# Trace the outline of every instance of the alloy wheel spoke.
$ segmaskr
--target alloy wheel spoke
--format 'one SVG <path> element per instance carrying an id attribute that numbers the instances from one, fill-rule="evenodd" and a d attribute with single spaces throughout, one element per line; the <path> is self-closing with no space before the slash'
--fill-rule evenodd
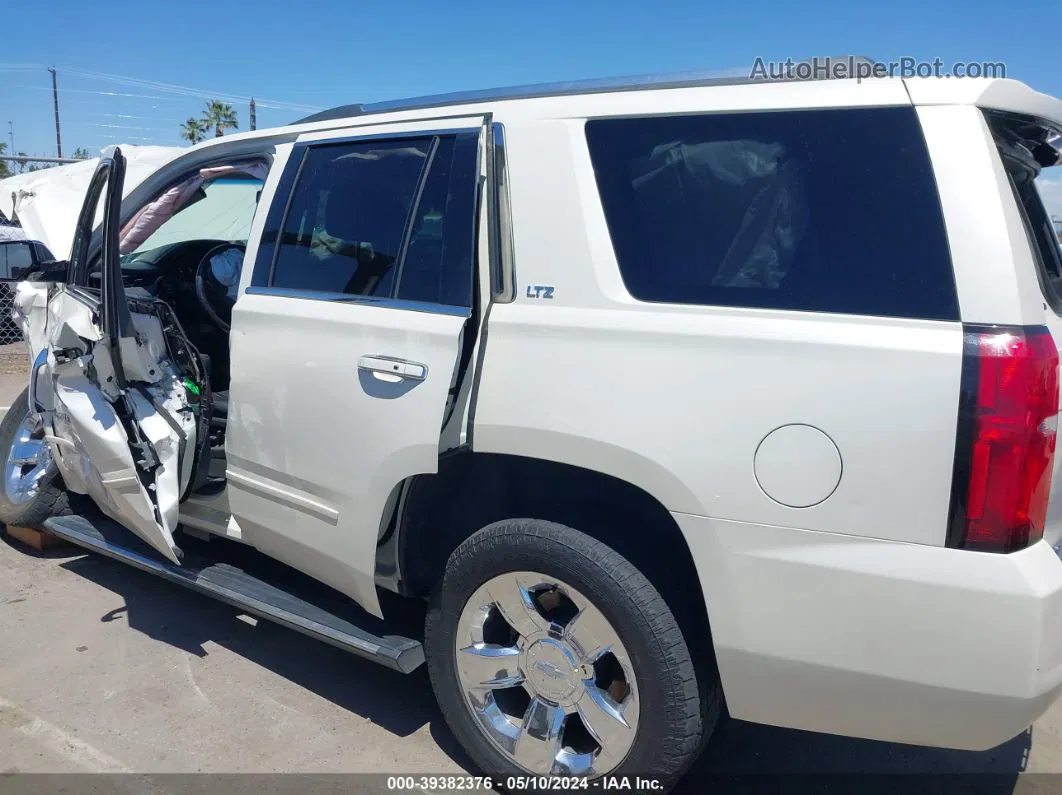
<path id="1" fill-rule="evenodd" d="M 9 455 L 9 460 L 12 464 L 19 465 L 32 465 L 38 463 L 45 443 L 41 440 L 27 439 L 19 439 L 12 446 Z"/>
<path id="2" fill-rule="evenodd" d="M 524 677 L 519 667 L 521 651 L 515 647 L 478 643 L 459 650 L 457 664 L 461 678 L 467 687 L 487 689 L 511 687 L 523 683 Z"/>
<path id="3" fill-rule="evenodd" d="M 537 609 L 527 583 L 516 573 L 495 579 L 489 586 L 488 592 L 493 602 L 509 625 L 519 634 L 525 637 L 540 632 L 548 631 L 550 625 Z"/>
<path id="4" fill-rule="evenodd" d="M 568 624 L 564 630 L 564 638 L 571 644 L 583 663 L 592 663 L 613 648 L 619 645 L 619 639 L 616 633 L 600 610 L 587 602 L 581 606 L 581 610 Z"/>
<path id="5" fill-rule="evenodd" d="M 598 757 L 601 767 L 608 769 L 618 764 L 626 755 L 633 743 L 636 728 L 627 720 L 631 704 L 618 705 L 608 693 L 592 684 L 587 684 L 583 695 L 575 705 L 584 726 L 599 744 L 601 748 Z"/>
<path id="6" fill-rule="evenodd" d="M 561 749 L 561 738 L 567 713 L 561 708 L 534 697 L 528 707 L 518 736 L 514 745 L 513 756 L 520 765 L 533 772 L 541 774 L 551 774 Z"/>

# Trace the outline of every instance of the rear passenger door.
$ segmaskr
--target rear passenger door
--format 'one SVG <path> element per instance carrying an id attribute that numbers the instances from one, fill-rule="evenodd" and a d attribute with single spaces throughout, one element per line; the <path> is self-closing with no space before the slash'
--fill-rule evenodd
<path id="1" fill-rule="evenodd" d="M 483 117 L 360 128 L 301 136 L 290 149 L 282 148 L 262 198 L 271 206 L 247 253 L 254 264 L 234 307 L 231 341 L 232 380 L 226 445 L 228 490 L 235 532 L 254 546 L 348 594 L 371 612 L 379 612 L 375 588 L 375 549 L 388 508 L 406 477 L 437 470 L 441 431 L 458 388 L 460 362 L 476 326 L 473 293 Z"/>

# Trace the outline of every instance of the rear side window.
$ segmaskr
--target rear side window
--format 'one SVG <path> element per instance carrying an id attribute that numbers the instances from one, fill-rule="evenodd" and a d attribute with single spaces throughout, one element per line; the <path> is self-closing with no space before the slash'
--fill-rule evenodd
<path id="1" fill-rule="evenodd" d="M 1062 312 L 1062 251 L 1059 246 L 1059 233 L 1040 195 L 1037 182 L 1045 166 L 1058 163 L 1059 153 L 1055 146 L 1046 142 L 1052 133 L 1033 118 L 986 110 L 985 115 L 1007 174 L 1014 197 L 1019 209 L 1037 269 L 1037 275 L 1044 298 L 1057 314 Z"/>
<path id="2" fill-rule="evenodd" d="M 433 144 L 431 137 L 417 141 L 379 142 L 315 147 L 307 151 L 281 234 L 271 284 L 276 287 L 359 295 L 390 295 L 406 224 Z"/>
<path id="3" fill-rule="evenodd" d="M 1020 206 L 1023 219 L 1038 268 L 1042 293 L 1057 314 L 1062 310 L 1062 252 L 1059 247 L 1058 233 L 1043 202 L 1034 179 L 1030 179 L 1020 183 L 1011 183 Z"/>
<path id="4" fill-rule="evenodd" d="M 877 108 L 591 120 L 585 125 L 589 149 L 606 218 L 622 277 L 631 296 L 644 301 L 746 307 L 946 320 L 960 318 L 946 234 L 932 170 L 913 108 Z"/>
<path id="5" fill-rule="evenodd" d="M 262 242 L 271 244 L 268 280 L 260 280 L 257 265 L 254 283 L 285 289 L 325 293 L 397 298 L 409 301 L 471 307 L 474 268 L 478 167 L 478 137 L 477 133 L 387 141 L 358 141 L 309 147 L 293 168 L 298 169 L 284 219 L 268 218 Z"/>

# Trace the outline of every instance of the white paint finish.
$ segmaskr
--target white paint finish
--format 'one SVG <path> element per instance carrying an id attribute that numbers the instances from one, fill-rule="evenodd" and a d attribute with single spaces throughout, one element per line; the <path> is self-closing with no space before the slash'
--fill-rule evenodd
<path id="1" fill-rule="evenodd" d="M 1001 162 L 981 111 L 974 106 L 919 107 L 917 111 L 934 170 L 951 251 L 962 320 L 968 323 L 1001 324 L 1038 324 L 1044 322 L 1044 307 L 1026 234 Z"/>
<path id="2" fill-rule="evenodd" d="M 56 410 L 53 418 L 55 435 L 73 444 L 73 450 L 62 450 L 64 461 L 77 468 L 88 493 L 104 512 L 131 530 L 173 562 L 178 562 L 173 547 L 172 531 L 175 525 L 156 521 L 152 499 L 138 477 L 126 433 L 116 416 L 113 407 L 87 378 L 75 362 L 62 366 L 55 379 Z"/>
<path id="3" fill-rule="evenodd" d="M 904 80 L 913 103 L 919 105 L 970 105 L 1008 111 L 1051 121 L 1054 125 L 1062 127 L 1062 101 L 1054 97 L 1035 91 L 1021 82 L 1010 79 L 952 79 L 915 78 Z"/>
<path id="4" fill-rule="evenodd" d="M 1062 562 L 1045 542 L 1011 555 L 987 554 L 818 533 L 674 514 L 691 547 L 705 597 L 728 708 L 734 717 L 768 724 L 866 738 L 976 750 L 991 748 L 1021 732 L 1050 706 L 1062 687 Z"/>
<path id="5" fill-rule="evenodd" d="M 754 460 L 754 470 L 757 483 L 767 496 L 784 506 L 802 508 L 813 506 L 829 498 L 839 484 L 842 476 L 842 461 L 839 451 L 830 437 L 817 428 L 802 424 L 790 424 L 774 430 L 763 439 L 757 449 Z"/>
<path id="6" fill-rule="evenodd" d="M 673 511 L 930 544 L 944 544 L 949 503 L 960 373 L 962 334 L 958 324 L 717 308 L 637 304 L 608 311 L 565 306 L 581 299 L 569 291 L 549 306 L 513 304 L 492 307 L 473 436 L 476 450 L 546 458 L 607 473 L 641 487 Z M 814 424 L 832 438 L 844 457 L 844 477 L 830 500 L 800 511 L 783 506 L 766 497 L 755 481 L 752 456 L 770 430 L 792 423 Z"/>
<path id="7" fill-rule="evenodd" d="M 1004 167 L 981 111 L 975 106 L 948 105 L 917 108 L 935 171 L 949 237 L 962 318 L 967 323 L 1034 325 L 1048 325 L 1057 346 L 1062 346 L 1062 319 L 1047 306 L 1036 272 L 1038 266 Z M 1055 456 L 1044 537 L 1052 544 L 1062 539 L 1062 455 Z M 1023 111 L 1021 103 L 1013 99 L 1009 107 L 1016 111 Z"/>
<path id="8" fill-rule="evenodd" d="M 703 580 L 730 708 L 737 717 L 832 732 L 975 748 L 988 746 L 1023 728 L 1054 696 L 1062 679 L 1062 601 L 1058 560 L 1042 545 L 1012 556 L 978 555 L 942 549 L 950 492 L 961 347 L 959 324 L 639 303 L 627 294 L 618 273 L 582 131 L 585 117 L 910 104 L 902 81 L 828 82 L 600 94 L 416 111 L 288 129 L 308 140 L 454 126 L 454 118 L 489 109 L 506 127 L 518 300 L 493 307 L 475 414 L 475 450 L 539 457 L 594 469 L 637 484 L 677 514 Z M 446 391 L 452 377 L 463 319 L 356 304 L 245 294 L 252 270 L 245 267 L 232 335 L 233 375 L 228 439 L 232 517 L 226 531 L 338 588 L 377 613 L 373 548 L 398 484 L 412 474 L 435 471 Z M 997 323 L 1043 322 L 1016 212 L 1001 192 L 1006 185 L 978 109 L 961 102 L 1011 102 L 1055 110 L 1010 85 L 949 92 L 939 83 L 919 111 L 938 180 L 956 268 L 962 320 Z M 773 429 L 803 423 L 831 436 L 843 454 L 844 476 L 830 499 L 796 510 L 768 498 L 756 480 L 755 450 Z M 785 464 L 807 453 L 803 442 L 772 451 L 761 479 L 782 481 L 768 489 L 796 505 L 828 480 L 829 456 L 814 458 L 785 483 Z M 427 381 L 384 383 L 357 370 L 363 356 L 394 356 L 427 364 Z M 268 208 L 291 147 L 282 144 L 261 201 Z M 530 283 L 555 286 L 552 302 L 528 301 L 522 288 Z M 253 224 L 246 261 L 254 262 L 265 212 Z M 128 471 L 114 469 L 106 479 L 132 486 Z M 216 511 L 198 525 L 219 529 Z M 234 139 L 209 144 L 220 154 Z"/>
<path id="9" fill-rule="evenodd" d="M 34 360 L 38 352 L 47 347 L 47 320 L 49 287 L 45 284 L 26 282 L 18 282 L 15 287 L 15 293 L 12 303 L 14 316 L 22 332 L 27 344 L 30 363 Z"/>
<path id="10" fill-rule="evenodd" d="M 466 317 L 378 305 L 246 293 L 251 268 L 244 268 L 239 297 L 234 307 L 230 345 L 232 373 L 226 443 L 229 504 L 242 540 L 347 594 L 372 613 L 380 614 L 375 583 L 375 548 L 390 498 L 397 486 L 412 475 L 436 472 L 447 397 L 455 374 Z M 329 134 L 301 136 L 300 141 L 320 141 L 357 136 L 407 135 L 441 129 L 483 131 L 482 116 L 332 130 Z M 365 360 L 396 359 L 420 365 L 389 381 L 360 366 Z M 256 213 L 246 260 L 257 254 L 265 213 Z M 283 169 L 276 162 L 267 180 L 263 201 L 274 196 Z M 286 148 L 278 156 L 291 158 Z"/>
<path id="11" fill-rule="evenodd" d="M 331 504 L 304 496 L 300 491 L 276 485 L 274 481 L 264 477 L 252 477 L 230 467 L 227 477 L 227 483 L 239 491 L 252 492 L 263 498 L 309 514 L 329 525 L 338 525 L 339 511 Z"/>
<path id="12" fill-rule="evenodd" d="M 129 393 L 132 416 L 159 460 L 151 492 L 140 482 L 126 430 L 120 422 L 113 403 L 119 393 L 116 381 L 105 379 L 114 370 L 110 351 L 95 320 L 95 309 L 63 289 L 53 293 L 48 307 L 49 323 L 42 338 L 50 349 L 48 360 L 49 377 L 38 380 L 46 385 L 55 410 L 44 420 L 51 424 L 51 445 L 57 465 L 69 490 L 88 494 L 106 514 L 123 524 L 173 562 L 177 562 L 173 538 L 178 519 L 178 502 L 191 476 L 191 462 L 197 443 L 195 417 L 186 411 L 188 404 L 182 383 L 164 357 L 167 348 L 157 317 L 135 314 L 131 315 L 138 339 L 127 338 L 121 347 L 123 363 L 130 363 L 132 372 L 155 382 L 146 387 L 155 402 L 134 391 Z M 54 355 L 59 348 L 81 352 L 79 358 L 59 363 Z M 179 436 L 173 425 L 180 428 L 186 439 L 186 457 L 181 461 Z M 89 364 L 97 371 L 93 380 L 86 377 Z"/>
<path id="13" fill-rule="evenodd" d="M 130 390 L 128 394 L 134 419 L 145 439 L 151 446 L 158 458 L 158 466 L 154 473 L 154 489 L 151 495 L 158 510 L 158 523 L 171 537 L 177 526 L 179 500 L 187 484 L 197 439 L 195 417 L 188 413 L 170 410 L 170 420 L 179 424 L 186 437 L 186 455 L 181 459 L 179 437 L 159 410 L 137 390 Z"/>
<path id="14" fill-rule="evenodd" d="M 464 317 L 396 309 L 355 302 L 334 302 L 244 293 L 235 306 L 231 339 L 232 375 L 226 448 L 228 463 L 228 500 L 245 542 L 339 589 L 373 612 L 379 612 L 375 586 L 375 547 L 386 502 L 395 486 L 411 475 L 436 471 L 443 413 L 457 358 Z M 427 368 L 427 378 L 386 384 L 357 366 L 365 355 L 393 357 L 423 363 Z"/>

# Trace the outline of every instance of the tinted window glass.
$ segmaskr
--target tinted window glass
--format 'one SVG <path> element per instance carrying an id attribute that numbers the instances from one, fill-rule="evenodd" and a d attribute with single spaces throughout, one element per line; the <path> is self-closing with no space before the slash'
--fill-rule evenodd
<path id="1" fill-rule="evenodd" d="M 1051 178 L 1051 173 L 1059 168 L 1047 168 L 1042 164 L 1056 162 L 1058 155 L 1056 148 L 1045 143 L 1051 134 L 1034 119 L 1001 112 L 986 111 L 985 116 L 993 133 L 1000 156 L 1008 174 L 1010 185 L 1021 215 L 1037 269 L 1037 276 L 1044 297 L 1056 313 L 1062 314 L 1062 251 L 1059 247 L 1061 230 L 1058 223 L 1048 210 L 1040 189 L 1051 191 L 1056 183 Z"/>
<path id="2" fill-rule="evenodd" d="M 30 266 L 34 265 L 31 243 L 27 241 L 15 241 L 0 245 L 0 278 L 19 278 L 30 270 Z"/>
<path id="3" fill-rule="evenodd" d="M 645 301 L 739 306 L 936 319 L 958 319 L 957 299 L 942 215 L 926 148 L 913 108 L 883 108 L 596 120 L 587 123 L 586 132 L 605 214 L 623 279 L 631 295 Z"/>
<path id="4" fill-rule="evenodd" d="M 410 211 L 416 196 L 420 175 L 427 162 L 432 139 L 387 142 L 367 142 L 316 147 L 307 150 L 284 223 L 270 283 L 278 287 L 363 295 L 389 295 Z"/>
<path id="5" fill-rule="evenodd" d="M 476 135 L 441 139 L 433 157 L 416 210 L 408 246 L 401 268 L 397 297 L 402 299 L 460 306 L 471 306 L 474 251 L 478 140 Z"/>

